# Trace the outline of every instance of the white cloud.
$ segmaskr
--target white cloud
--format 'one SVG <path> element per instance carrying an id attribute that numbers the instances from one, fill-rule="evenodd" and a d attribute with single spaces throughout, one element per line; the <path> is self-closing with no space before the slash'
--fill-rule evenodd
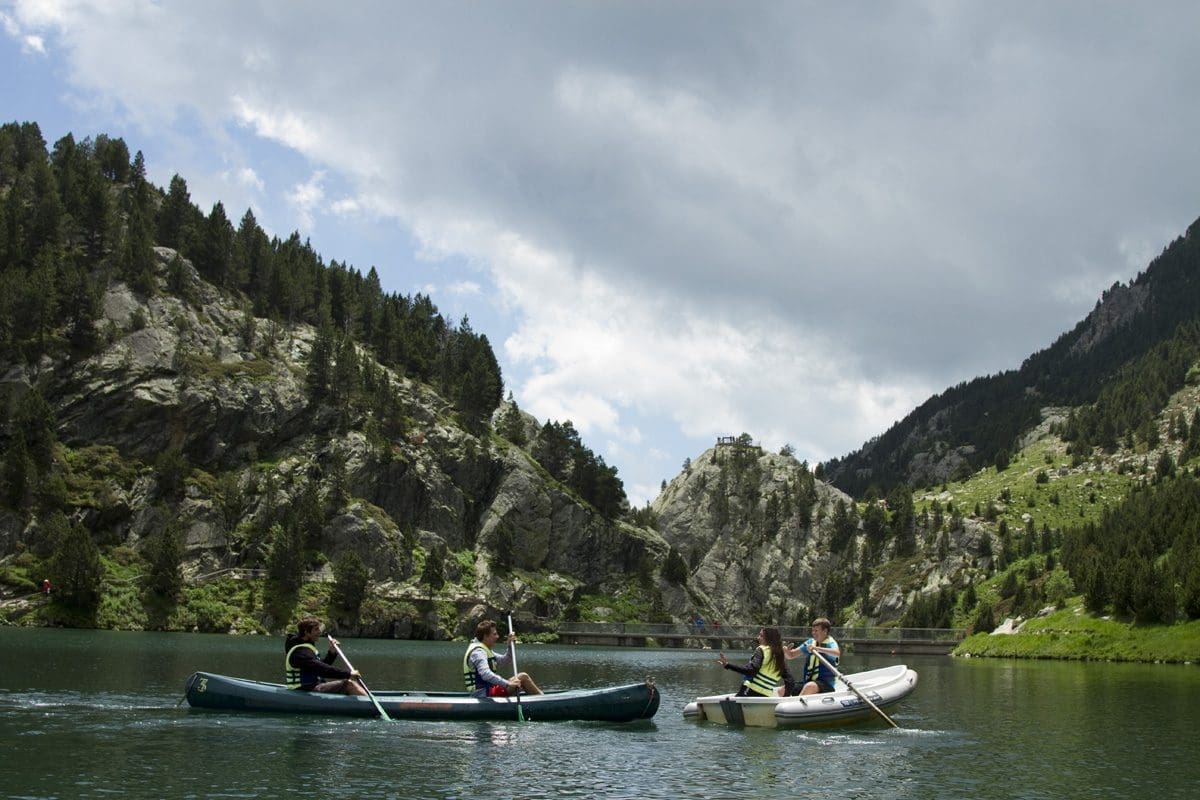
<path id="1" fill-rule="evenodd" d="M 301 230 L 312 230 L 315 225 L 315 215 L 320 209 L 325 196 L 323 185 L 324 173 L 319 171 L 310 176 L 307 182 L 296 184 L 286 196 L 286 200 L 297 216 L 300 222 L 299 226 Z"/>
<path id="2" fill-rule="evenodd" d="M 540 417 L 568 418 L 609 452 L 631 485 L 647 491 L 687 456 L 658 445 L 749 432 L 772 449 L 789 442 L 810 461 L 843 454 L 884 429 L 931 393 L 970 377 L 1014 366 L 1073 324 L 1115 279 L 1127 279 L 1196 217 L 1194 131 L 1200 128 L 1192 77 L 1200 71 L 1200 5 L 1166 1 L 1141 8 L 1073 1 L 1018 9 L 934 2 L 888 7 L 708 3 L 576 6 L 548 2 L 499 7 L 292 4 L 284 26 L 271 8 L 236 2 L 167 5 L 75 2 L 17 2 L 3 24 L 37 37 L 64 63 L 74 95 L 132 120 L 175 152 L 187 146 L 230 154 L 218 169 L 252 168 L 242 185 L 247 194 L 289 184 L 284 210 L 261 224 L 309 231 L 323 213 L 336 214 L 342 227 L 393 220 L 419 247 L 399 260 L 466 263 L 468 278 L 399 274 L 396 253 L 370 258 L 392 289 L 424 282 L 435 298 L 472 299 L 505 316 L 505 335 L 491 337 L 519 403 Z M 254 161 L 272 149 L 244 145 L 245 138 L 287 151 L 287 166 Z M 216 182 L 188 175 L 209 194 Z"/>
<path id="3" fill-rule="evenodd" d="M 16 19 L 5 13 L 0 13 L 0 25 L 4 30 L 6 34 L 18 42 L 23 53 L 36 53 L 42 55 L 46 54 L 45 40 L 41 36 L 24 32 Z"/>
<path id="4" fill-rule="evenodd" d="M 330 206 L 330 211 L 340 217 L 347 217 L 356 215 L 362 207 L 357 198 L 347 197 L 333 202 Z"/>
<path id="5" fill-rule="evenodd" d="M 225 173 L 224 177 L 227 182 L 231 183 L 243 188 L 247 188 L 261 193 L 265 188 L 264 182 L 253 168 L 249 167 L 242 167 L 231 172 Z"/>
<path id="6" fill-rule="evenodd" d="M 479 296 L 482 292 L 482 287 L 477 281 L 471 281 L 462 280 L 452 282 L 445 287 L 445 290 L 448 294 L 458 296 Z"/>
<path id="7" fill-rule="evenodd" d="M 257 105 L 239 95 L 235 95 L 230 99 L 238 122 L 252 128 L 260 136 L 273 140 L 307 154 L 313 152 L 317 148 L 318 136 L 310 124 L 303 119 L 303 115 L 289 109 L 268 109 Z"/>

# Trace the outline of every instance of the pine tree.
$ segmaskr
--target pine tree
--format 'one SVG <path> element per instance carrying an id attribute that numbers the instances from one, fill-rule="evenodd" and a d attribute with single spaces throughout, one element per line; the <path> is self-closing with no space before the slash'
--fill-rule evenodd
<path id="1" fill-rule="evenodd" d="M 183 553 L 183 545 L 179 520 L 174 518 L 164 526 L 159 534 L 151 539 L 145 555 L 150 566 L 149 578 L 146 587 L 155 596 L 162 601 L 172 604 L 177 599 L 183 587 L 183 578 L 181 568 Z"/>
<path id="2" fill-rule="evenodd" d="M 890 524 L 895 541 L 895 554 L 900 557 L 911 555 L 916 551 L 915 526 L 915 512 L 912 500 L 912 490 L 905 484 L 899 484 L 888 494 L 888 505 L 891 512 Z"/>
<path id="3" fill-rule="evenodd" d="M 331 605 L 351 620 L 357 619 L 369 585 L 369 574 L 361 558 L 352 551 L 345 551 L 334 560 L 333 567 L 335 581 L 331 597 Z"/>
<path id="4" fill-rule="evenodd" d="M 137 204 L 132 204 L 127 213 L 127 225 L 118 260 L 118 272 L 135 291 L 145 296 L 153 294 L 157 287 L 154 269 L 156 260 L 149 224 Z"/>
<path id="5" fill-rule="evenodd" d="M 36 468 L 28 453 L 23 435 L 15 435 L 5 452 L 3 464 L 3 494 L 5 505 L 13 509 L 21 509 L 26 505 L 32 484 L 36 477 Z"/>
<path id="6" fill-rule="evenodd" d="M 686 563 L 683 558 L 674 547 L 670 547 L 662 569 L 662 577 L 666 580 L 677 585 L 682 585 L 686 582 L 688 575 L 688 568 Z"/>
<path id="7" fill-rule="evenodd" d="M 187 480 L 191 475 L 194 468 L 179 448 L 169 448 L 160 453 L 155 460 L 155 474 L 157 486 L 161 497 L 165 499 L 178 499 L 182 494 Z"/>
<path id="8" fill-rule="evenodd" d="M 286 596 L 293 596 L 298 592 L 303 580 L 303 542 L 300 534 L 291 527 L 275 523 L 270 530 L 271 547 L 267 560 L 267 578 L 279 594 Z"/>
<path id="9" fill-rule="evenodd" d="M 186 253 L 194 235 L 198 213 L 192 204 L 186 181 L 176 173 L 171 179 L 168 191 L 159 210 L 157 242 L 162 246 L 172 248 L 181 253 Z"/>
<path id="10" fill-rule="evenodd" d="M 421 577 L 421 583 L 426 586 L 431 596 L 439 591 L 445 584 L 444 556 L 440 555 L 434 548 L 427 553 Z"/>
<path id="11" fill-rule="evenodd" d="M 52 511 L 48 517 L 47 526 L 54 542 L 54 551 L 49 566 L 50 578 L 57 589 L 58 598 L 67 606 L 80 611 L 91 612 L 99 605 L 103 572 L 99 549 L 86 529 L 78 522 L 69 522 L 60 511 Z"/>
<path id="12" fill-rule="evenodd" d="M 314 401 L 323 400 L 329 393 L 329 386 L 332 375 L 332 363 L 334 343 L 332 326 L 323 325 L 317 332 L 314 342 L 308 355 L 306 370 L 306 386 L 310 398 Z"/>
<path id="13" fill-rule="evenodd" d="M 202 276 L 215 285 L 226 288 L 235 288 L 236 282 L 233 278 L 234 243 L 235 235 L 221 202 L 216 202 L 209 215 L 201 225 L 195 248 L 195 266 Z"/>
<path id="14" fill-rule="evenodd" d="M 319 552 L 325 521 L 324 507 L 320 498 L 316 481 L 309 480 L 303 486 L 291 507 L 292 525 L 298 534 L 300 545 L 305 556 Z"/>
<path id="15" fill-rule="evenodd" d="M 504 409 L 497 421 L 498 433 L 520 448 L 527 444 L 527 439 L 523 417 L 515 401 L 510 393 Z"/>
<path id="16" fill-rule="evenodd" d="M 337 346 L 336 360 L 332 367 L 332 378 L 331 393 L 335 401 L 344 406 L 349 405 L 360 384 L 358 355 L 353 339 L 345 334 Z"/>

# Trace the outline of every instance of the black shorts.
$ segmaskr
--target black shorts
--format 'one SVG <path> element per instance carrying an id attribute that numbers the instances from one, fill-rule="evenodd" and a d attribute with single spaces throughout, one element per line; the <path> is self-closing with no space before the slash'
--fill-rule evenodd
<path id="1" fill-rule="evenodd" d="M 792 683 L 786 687 L 786 696 L 798 696 L 803 688 L 804 682 Z M 818 693 L 830 693 L 835 691 L 834 687 L 826 681 L 820 680 L 814 681 L 818 687 Z"/>

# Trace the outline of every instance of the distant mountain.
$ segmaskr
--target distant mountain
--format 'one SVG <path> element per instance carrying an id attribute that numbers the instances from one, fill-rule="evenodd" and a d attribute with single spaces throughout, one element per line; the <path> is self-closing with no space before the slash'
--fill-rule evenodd
<path id="1" fill-rule="evenodd" d="M 1191 361 L 1164 354 L 1164 347 L 1187 351 L 1195 346 L 1195 329 L 1200 320 L 1200 219 L 1128 284 L 1116 283 L 1103 294 L 1090 314 L 1046 349 L 1029 357 L 1020 368 L 962 383 L 928 399 L 907 416 L 851 454 L 823 463 L 821 476 L 845 492 L 860 498 L 873 486 L 881 495 L 898 485 L 931 486 L 968 475 L 983 466 L 1000 463 L 1020 446 L 1021 437 L 1041 421 L 1044 408 L 1095 404 L 1112 382 L 1137 371 L 1140 365 L 1164 382 L 1157 395 L 1159 406 L 1119 420 L 1115 415 L 1092 431 L 1076 431 L 1090 440 L 1085 445 L 1110 443 L 1159 410 L 1166 397 L 1181 386 Z M 1159 368 L 1145 368 L 1146 357 L 1173 364 Z"/>

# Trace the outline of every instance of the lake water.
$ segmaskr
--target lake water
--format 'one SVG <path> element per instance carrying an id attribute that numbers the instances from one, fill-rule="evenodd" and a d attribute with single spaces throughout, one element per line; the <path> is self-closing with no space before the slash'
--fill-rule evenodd
<path id="1" fill-rule="evenodd" d="M 1200 669 L 1194 666 L 1058 663 L 911 657 L 904 660 L 920 673 L 921 684 L 909 699 L 889 712 L 902 729 L 875 727 L 818 732 L 741 729 L 683 721 L 680 710 L 692 697 L 735 689 L 738 676 L 718 668 L 712 651 L 527 645 L 518 649 L 518 663 L 546 689 L 626 683 L 654 675 L 663 697 L 655 720 L 625 725 L 586 723 L 416 723 L 203 712 L 178 705 L 186 677 L 196 669 L 278 682 L 282 668 L 281 638 L 19 629 L 0 629 L 0 798 L 590 798 L 939 798 L 1194 798 L 1200 796 Z M 457 690 L 463 644 L 344 639 L 343 648 L 373 688 Z M 847 655 L 842 666 L 849 672 L 895 663 L 895 657 Z"/>

